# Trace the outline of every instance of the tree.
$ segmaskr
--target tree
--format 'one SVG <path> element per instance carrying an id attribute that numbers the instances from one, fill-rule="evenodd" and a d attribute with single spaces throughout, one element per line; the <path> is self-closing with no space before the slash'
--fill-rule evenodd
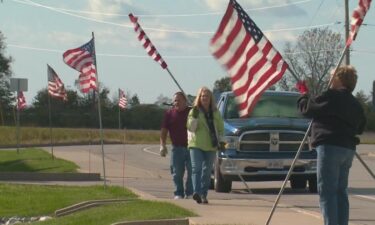
<path id="1" fill-rule="evenodd" d="M 132 107 L 135 106 L 140 105 L 140 101 L 137 95 L 138 94 L 134 94 L 130 99 L 129 103 Z"/>
<path id="2" fill-rule="evenodd" d="M 233 90 L 231 88 L 231 84 L 230 77 L 226 76 L 227 77 L 224 77 L 220 79 L 215 81 L 214 85 L 213 92 L 220 92 L 220 93 L 225 91 L 229 91 Z"/>
<path id="3" fill-rule="evenodd" d="M 310 30 L 305 31 L 302 35 L 298 37 L 297 43 L 294 45 L 288 42 L 284 50 L 285 54 L 284 59 L 289 63 L 289 68 L 293 73 L 292 75 L 288 70 L 278 83 L 279 87 L 284 90 L 291 90 L 295 87 L 296 79 L 301 80 L 306 80 L 310 93 L 315 96 L 325 90 L 326 90 L 328 83 L 330 71 L 336 66 L 342 50 L 344 46 L 344 42 L 340 34 L 326 28 L 315 28 Z"/>
<path id="4" fill-rule="evenodd" d="M 8 111 L 11 111 L 12 107 L 12 103 L 15 99 L 10 91 L 9 78 L 10 78 L 12 74 L 11 67 L 12 58 L 10 57 L 6 57 L 5 54 L 5 45 L 4 41 L 5 37 L 3 35 L 1 31 L 0 32 L 0 121 L 1 125 L 4 125 L 4 113 Z"/>
<path id="5" fill-rule="evenodd" d="M 157 98 L 156 102 L 153 104 L 160 106 L 164 106 L 165 103 L 169 104 L 172 103 L 173 100 L 170 98 L 168 98 L 168 97 L 161 94 L 157 97 Z"/>

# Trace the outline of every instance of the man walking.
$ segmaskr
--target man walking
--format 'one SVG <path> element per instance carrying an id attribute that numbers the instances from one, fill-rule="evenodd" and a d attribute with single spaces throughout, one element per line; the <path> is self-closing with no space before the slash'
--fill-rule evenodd
<path id="1" fill-rule="evenodd" d="M 187 146 L 187 129 L 186 127 L 187 119 L 190 109 L 187 105 L 187 100 L 185 96 L 182 92 L 176 92 L 173 97 L 173 107 L 165 112 L 163 121 L 161 125 L 160 142 L 160 156 L 165 157 L 168 152 L 166 145 L 167 136 L 169 135 L 172 143 L 171 158 L 171 172 L 175 188 L 174 195 L 174 199 L 178 199 L 189 198 L 193 193 L 191 173 L 192 172 L 190 156 Z M 184 179 L 185 169 L 187 170 L 186 180 L 184 188 Z"/>

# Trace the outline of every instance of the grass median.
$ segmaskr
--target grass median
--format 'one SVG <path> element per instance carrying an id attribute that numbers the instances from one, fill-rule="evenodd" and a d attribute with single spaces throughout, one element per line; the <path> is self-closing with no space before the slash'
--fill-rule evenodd
<path id="1" fill-rule="evenodd" d="M 193 213 L 180 207 L 169 203 L 152 201 L 138 200 L 136 195 L 127 189 L 114 186 L 109 186 L 105 188 L 102 186 L 87 186 L 83 187 L 79 186 L 40 185 L 6 184 L 0 184 L 0 217 L 4 217 L 8 218 L 14 216 L 28 217 L 45 216 L 53 216 L 56 210 L 84 201 L 90 200 L 111 199 L 131 199 L 132 201 L 121 203 L 115 203 L 96 207 L 74 213 L 63 217 L 59 217 L 43 222 L 36 222 L 32 224 L 76 225 L 81 224 L 89 225 L 100 224 L 104 225 L 122 221 L 161 219 L 182 218 L 195 215 Z"/>
<path id="2" fill-rule="evenodd" d="M 123 221 L 184 218 L 195 215 L 193 213 L 170 203 L 140 200 L 134 193 L 125 188 L 114 186 L 81 186 L 44 185 L 28 184 L 20 184 L 0 183 L 0 217 L 10 218 L 14 216 L 27 217 L 54 216 L 54 212 L 59 209 L 84 201 L 92 200 L 113 199 L 127 199 L 132 201 L 120 203 L 113 203 L 81 211 L 65 216 L 56 218 L 43 222 L 36 222 L 31 224 L 72 225 L 94 225 L 99 224 L 103 225 Z M 0 172 L 42 172 L 46 173 L 61 172 L 73 173 L 77 171 L 78 166 L 71 162 L 57 158 L 53 159 L 49 153 L 41 149 L 33 148 L 21 149 L 18 154 L 16 150 L 0 150 Z"/>
<path id="3" fill-rule="evenodd" d="M 159 143 L 160 131 L 154 130 L 130 130 L 108 129 L 103 129 L 103 134 L 105 143 L 115 143 L 122 144 L 120 143 L 133 144 L 152 144 Z M 88 144 L 93 143 L 100 144 L 100 129 L 74 128 L 53 128 L 53 133 L 52 131 L 54 145 L 75 144 Z M 33 146 L 50 145 L 50 128 L 32 127 L 20 127 L 20 146 Z M 0 146 L 15 147 L 16 145 L 16 132 L 15 127 L 4 126 L 0 126 Z"/>

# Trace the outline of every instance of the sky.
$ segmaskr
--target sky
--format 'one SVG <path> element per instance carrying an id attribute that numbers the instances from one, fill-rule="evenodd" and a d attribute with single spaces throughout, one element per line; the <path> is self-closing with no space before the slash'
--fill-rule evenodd
<path id="1" fill-rule="evenodd" d="M 128 17 L 129 12 L 139 17 L 140 24 L 168 65 L 170 71 L 185 93 L 195 95 L 198 89 L 203 86 L 213 88 L 214 82 L 226 76 L 226 72 L 212 56 L 209 50 L 209 43 L 220 22 L 228 4 L 228 0 L 59 0 L 3 0 L 0 4 L 0 30 L 5 37 L 6 50 L 4 55 L 12 57 L 14 61 L 11 65 L 15 78 L 28 78 L 28 91 L 24 94 L 29 105 L 38 91 L 47 86 L 47 63 L 57 72 L 67 88 L 75 90 L 74 82 L 78 77 L 78 72 L 67 66 L 62 59 L 63 52 L 80 46 L 89 41 L 94 33 L 97 62 L 98 78 L 101 83 L 110 90 L 109 98 L 116 98 L 118 87 L 131 95 L 137 94 L 142 103 L 155 103 L 159 96 L 172 97 L 173 93 L 179 90 L 169 74 L 148 56 L 138 40 Z M 282 54 L 286 42 L 295 43 L 304 30 L 314 27 L 327 27 L 344 35 L 344 0 L 237 0 L 267 37 Z M 362 90 L 367 95 L 371 94 L 374 78 L 375 46 L 373 41 L 375 36 L 375 9 L 370 9 L 355 41 L 352 45 L 351 62 L 357 69 L 359 77 L 356 92 Z M 349 15 L 357 6 L 358 0 L 349 0 Z"/>

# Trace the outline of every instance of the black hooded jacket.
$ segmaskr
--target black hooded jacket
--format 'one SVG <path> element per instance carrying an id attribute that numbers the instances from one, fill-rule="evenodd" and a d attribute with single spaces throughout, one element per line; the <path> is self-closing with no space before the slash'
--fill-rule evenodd
<path id="1" fill-rule="evenodd" d="M 351 93 L 351 92 L 345 89 L 330 89 L 315 98 L 311 98 L 306 94 L 301 96 L 297 102 L 300 112 L 305 116 L 313 119 L 311 132 L 312 144 L 315 147 L 324 144 L 333 145 L 347 148 L 355 150 L 358 143 L 359 145 L 359 138 L 355 136 L 362 133 L 365 127 L 366 119 L 362 106 L 360 104 Z"/>

